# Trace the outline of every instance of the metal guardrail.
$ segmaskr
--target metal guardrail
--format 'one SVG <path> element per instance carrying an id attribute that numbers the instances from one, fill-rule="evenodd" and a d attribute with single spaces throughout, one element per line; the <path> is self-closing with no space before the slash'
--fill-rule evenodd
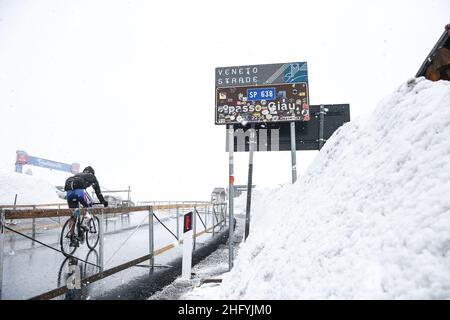
<path id="1" fill-rule="evenodd" d="M 205 229 L 195 233 L 193 250 L 195 250 L 196 240 L 198 237 L 206 233 L 212 233 L 213 238 L 215 235 L 215 229 L 218 227 L 222 228 L 227 225 L 226 215 L 227 203 L 193 202 L 182 202 L 174 203 L 158 201 L 153 201 L 157 204 L 143 206 L 112 208 L 91 208 L 90 210 L 100 218 L 100 226 L 99 263 L 101 267 L 98 273 L 81 280 L 85 284 L 91 283 L 105 278 L 111 275 L 150 259 L 149 266 L 154 269 L 154 257 L 178 246 L 174 243 L 164 246 L 158 249 L 154 250 L 154 218 L 161 222 L 155 215 L 155 211 L 172 210 L 176 210 L 177 229 L 176 235 L 166 228 L 172 235 L 176 237 L 178 245 L 184 242 L 179 237 L 179 223 L 182 212 L 187 210 L 194 212 L 194 230 L 197 230 L 197 215 Z M 137 258 L 117 266 L 104 270 L 104 240 L 105 218 L 106 214 L 138 212 L 141 211 L 148 211 L 149 252 L 147 255 Z M 44 218 L 68 216 L 72 215 L 72 209 L 42 209 L 38 207 L 50 205 L 35 205 L 33 209 L 12 209 L 0 208 L 0 300 L 2 296 L 3 274 L 3 250 L 5 230 L 4 226 L 7 219 L 33 219 L 33 229 L 35 219 Z M 51 299 L 68 292 L 67 286 L 63 286 L 32 298 L 33 299 Z M 210 226 L 201 219 L 201 214 L 204 214 L 205 222 L 210 216 L 212 219 Z M 82 214 L 86 213 L 86 209 L 81 209 Z M 31 207 L 26 205 L 24 208 Z M 120 246 L 117 250 L 121 250 Z"/>
<path id="2" fill-rule="evenodd" d="M 4 209 L 5 219 L 19 219 L 42 218 L 57 217 L 64 216 L 68 216 L 72 215 L 73 211 L 72 209 L 38 209 L 36 206 L 36 209 Z M 187 208 L 193 208 L 192 204 L 167 204 L 165 205 L 153 205 L 145 206 L 123 207 L 113 207 L 101 208 L 97 207 L 91 208 L 89 210 L 95 214 L 129 213 L 132 212 L 147 211 L 152 209 L 155 210 L 176 209 Z M 212 203 L 195 203 L 197 208 L 201 207 L 210 206 Z M 79 209 L 83 215 L 86 212 L 85 208 Z"/>
<path id="3" fill-rule="evenodd" d="M 18 208 L 35 208 L 52 207 L 56 207 L 60 208 L 61 207 L 68 207 L 67 203 L 54 203 L 52 204 L 46 204 L 28 205 L 0 205 L 0 209 L 13 208 L 13 209 Z"/>
<path id="4" fill-rule="evenodd" d="M 208 203 L 206 204 L 211 204 L 211 202 L 209 201 L 191 201 L 193 200 L 181 201 L 164 200 L 162 201 L 137 201 L 137 204 L 143 205 L 147 205 L 166 204 L 193 204 L 197 203 L 199 204 L 203 204 Z"/>
<path id="5" fill-rule="evenodd" d="M 208 201 L 138 201 L 136 206 L 146 206 L 153 205 L 151 206 L 160 205 L 186 205 L 199 204 L 197 205 L 212 204 Z M 67 203 L 51 203 L 47 204 L 36 204 L 22 205 L 24 204 L 18 205 L 0 205 L 0 209 L 9 209 L 11 210 L 27 208 L 33 209 L 40 208 L 46 209 L 44 208 L 58 207 L 58 209 L 64 208 L 68 208 Z M 127 206 L 111 207 L 112 208 L 128 208 Z"/>

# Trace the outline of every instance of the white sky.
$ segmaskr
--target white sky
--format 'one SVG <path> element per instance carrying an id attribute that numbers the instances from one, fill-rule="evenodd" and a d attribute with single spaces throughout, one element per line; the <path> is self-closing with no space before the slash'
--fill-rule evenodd
<path id="1" fill-rule="evenodd" d="M 14 171 L 15 150 L 23 150 L 32 155 L 62 162 L 93 166 L 102 185 L 108 188 L 133 188 L 133 200 L 207 200 L 213 187 L 228 185 L 228 159 L 225 149 L 225 127 L 214 125 L 214 67 L 299 61 L 308 61 L 311 104 L 330 103 L 350 103 L 352 120 L 367 115 L 383 97 L 414 75 L 450 20 L 450 4 L 449 0 L 367 1 L 225 1 L 74 1 L 0 0 L 0 169 Z M 254 184 L 284 183 L 290 180 L 290 153 L 255 154 Z M 248 154 L 238 154 L 236 164 L 236 184 L 246 184 Z M 318 152 L 297 152 L 300 174 Z M 62 185 L 65 175 L 53 172 L 49 177 Z M 46 171 L 31 167 L 35 174 L 49 175 Z"/>

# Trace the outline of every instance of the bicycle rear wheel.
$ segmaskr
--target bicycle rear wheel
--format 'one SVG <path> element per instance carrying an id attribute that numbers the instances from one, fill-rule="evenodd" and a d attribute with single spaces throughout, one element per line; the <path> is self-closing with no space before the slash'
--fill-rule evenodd
<path id="1" fill-rule="evenodd" d="M 66 256 L 67 254 L 71 255 L 76 251 L 77 247 L 72 247 L 70 246 L 72 233 L 71 231 L 72 227 L 75 222 L 75 218 L 71 216 L 64 224 L 61 232 L 60 239 L 60 244 L 61 250 Z"/>
<path id="2" fill-rule="evenodd" d="M 89 230 L 87 231 L 86 232 L 86 242 L 89 249 L 94 249 L 97 245 L 99 241 L 100 237 L 99 227 L 100 223 L 99 222 L 99 218 L 95 216 L 88 222 L 88 226 Z"/>

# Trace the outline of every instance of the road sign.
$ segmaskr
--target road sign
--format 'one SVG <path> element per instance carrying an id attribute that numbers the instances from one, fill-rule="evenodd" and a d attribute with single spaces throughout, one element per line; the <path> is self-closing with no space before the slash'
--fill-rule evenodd
<path id="1" fill-rule="evenodd" d="M 257 146 L 254 151 L 287 151 L 291 150 L 291 144 L 290 123 L 283 123 L 255 124 Z M 320 150 L 320 133 L 321 129 L 320 112 L 320 105 L 310 105 L 311 120 L 307 122 L 296 122 L 295 129 L 296 150 Z M 345 123 L 350 121 L 350 104 L 334 104 L 332 105 L 323 105 L 324 112 L 323 121 L 323 133 L 322 140 L 326 141 L 340 127 Z M 234 140 L 234 151 L 241 152 L 249 152 L 249 139 L 250 135 L 246 132 L 251 128 L 236 123 L 233 127 L 235 131 Z M 228 151 L 228 134 L 227 136 L 226 151 Z M 242 132 L 242 137 L 238 132 Z"/>
<path id="2" fill-rule="evenodd" d="M 247 89 L 247 98 L 249 101 L 258 100 L 275 100 L 276 96 L 276 89 L 274 88 L 250 88 L 252 89 Z"/>
<path id="3" fill-rule="evenodd" d="M 292 62 L 290 63 L 254 65 L 243 66 L 225 67 L 216 68 L 216 88 L 221 87 L 252 86 L 272 84 L 295 83 L 308 82 L 307 66 L 307 62 Z"/>
<path id="4" fill-rule="evenodd" d="M 243 66 L 220 68 L 216 68 L 216 97 L 215 124 L 228 124 L 266 123 L 292 121 L 309 121 L 309 95 L 307 67 L 307 62 L 295 62 L 291 63 Z"/>
<path id="5" fill-rule="evenodd" d="M 55 161 L 32 156 L 29 155 L 25 152 L 17 149 L 16 154 L 16 172 L 22 172 L 22 165 L 31 165 L 45 168 L 55 170 L 70 172 L 74 174 L 79 172 L 79 164 L 77 163 L 68 164 Z"/>
<path id="6" fill-rule="evenodd" d="M 216 104 L 216 124 L 236 124 L 259 123 L 297 121 L 309 121 L 309 117 L 308 87 L 307 83 L 302 83 L 298 84 L 281 84 L 270 87 L 237 87 L 217 88 Z"/>

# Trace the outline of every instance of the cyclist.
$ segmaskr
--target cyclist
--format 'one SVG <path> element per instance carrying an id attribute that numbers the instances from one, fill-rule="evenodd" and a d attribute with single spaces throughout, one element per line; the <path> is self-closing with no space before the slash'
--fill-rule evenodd
<path id="1" fill-rule="evenodd" d="M 106 207 L 108 206 L 108 202 L 104 198 L 101 192 L 99 184 L 97 178 L 96 178 L 94 169 L 90 166 L 89 166 L 84 169 L 82 173 L 75 174 L 74 176 L 70 177 L 66 180 L 64 189 L 67 195 L 67 201 L 69 208 L 76 209 L 74 208 L 79 208 L 80 204 L 85 208 L 90 208 L 94 204 L 86 189 L 92 186 L 96 194 L 99 201 Z M 78 241 L 82 240 L 82 236 L 77 238 L 74 233 L 74 223 L 71 228 L 71 242 L 70 246 L 78 246 Z M 75 210 L 74 214 L 77 212 Z M 83 233 L 79 233 L 80 235 Z"/>

